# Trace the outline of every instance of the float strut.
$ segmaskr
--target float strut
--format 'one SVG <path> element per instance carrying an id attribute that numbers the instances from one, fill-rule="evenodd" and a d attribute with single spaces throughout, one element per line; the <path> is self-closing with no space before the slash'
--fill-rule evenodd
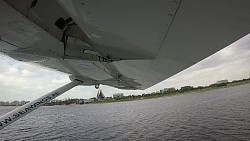
<path id="1" fill-rule="evenodd" d="M 6 114 L 1 117 L 0 118 L 0 130 L 7 126 L 8 125 L 14 122 L 20 118 L 24 116 L 41 106 L 55 98 L 67 91 L 78 85 L 82 84 L 82 82 L 77 80 L 75 80 L 71 82 L 49 93 L 41 97 L 36 99 L 36 100 L 30 102 Z"/>

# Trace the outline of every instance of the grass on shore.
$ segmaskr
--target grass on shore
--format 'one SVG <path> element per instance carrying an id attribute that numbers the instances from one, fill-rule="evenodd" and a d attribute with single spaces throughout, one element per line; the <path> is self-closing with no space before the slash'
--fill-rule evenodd
<path id="1" fill-rule="evenodd" d="M 213 87 L 209 86 L 201 88 L 194 88 L 193 90 L 185 91 L 177 91 L 170 93 L 161 93 L 149 94 L 142 96 L 143 95 L 139 95 L 131 97 L 126 96 L 126 97 L 119 99 L 109 99 L 96 101 L 93 103 L 105 103 L 118 102 L 131 101 L 138 100 L 149 99 L 163 97 L 169 96 L 173 96 L 185 94 L 190 94 L 199 93 L 203 92 L 208 91 L 219 89 L 231 87 L 242 85 L 250 83 L 250 82 L 249 78 L 248 80 L 239 81 L 230 83 L 225 86 Z"/>

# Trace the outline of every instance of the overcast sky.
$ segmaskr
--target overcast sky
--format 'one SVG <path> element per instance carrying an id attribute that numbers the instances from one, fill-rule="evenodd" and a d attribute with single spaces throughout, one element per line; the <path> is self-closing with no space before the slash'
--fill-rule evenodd
<path id="1" fill-rule="evenodd" d="M 228 79 L 229 81 L 241 79 L 250 77 L 250 34 L 220 51 L 204 60 L 166 80 L 159 83 L 145 90 L 127 91 L 114 88 L 107 86 L 100 86 L 106 96 L 112 96 L 113 93 L 123 93 L 126 95 L 149 93 L 168 87 L 172 87 L 179 88 L 186 85 L 197 86 L 206 86 L 211 84 L 217 81 L 217 80 Z M 0 55 L 0 101 L 28 100 L 32 100 L 53 90 L 69 82 L 68 75 L 58 72 L 44 69 L 14 60 L 8 57 Z M 97 90 L 92 86 L 77 86 L 56 99 L 75 98 L 88 98 L 96 96 Z"/>

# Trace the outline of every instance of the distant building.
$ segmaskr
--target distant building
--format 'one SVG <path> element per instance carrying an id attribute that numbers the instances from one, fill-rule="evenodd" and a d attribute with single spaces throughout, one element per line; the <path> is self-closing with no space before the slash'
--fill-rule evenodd
<path id="1" fill-rule="evenodd" d="M 215 83 L 213 84 L 224 84 L 229 83 L 229 81 L 225 79 L 226 80 L 222 80 L 218 81 Z"/>
<path id="2" fill-rule="evenodd" d="M 5 102 L 1 101 L 0 102 L 0 106 L 5 106 Z"/>
<path id="3" fill-rule="evenodd" d="M 210 86 L 226 86 L 229 82 L 229 81 L 225 79 L 226 80 L 220 80 Z"/>
<path id="4" fill-rule="evenodd" d="M 0 106 L 20 106 L 24 105 L 30 101 L 16 101 L 8 102 L 10 101 L 4 102 L 5 101 L 0 101 Z"/>
<path id="5" fill-rule="evenodd" d="M 194 88 L 191 86 L 184 86 L 182 87 L 181 87 L 180 91 L 185 91 L 192 90 Z"/>
<path id="6" fill-rule="evenodd" d="M 173 87 L 169 88 L 165 88 L 159 91 L 162 93 L 168 93 L 175 92 L 177 90 Z"/>
<path id="7" fill-rule="evenodd" d="M 201 89 L 205 87 L 202 86 L 198 86 L 197 89 Z"/>
<path id="8" fill-rule="evenodd" d="M 10 102 L 8 101 L 4 103 L 6 104 L 3 106 L 9 106 Z"/>
<path id="9" fill-rule="evenodd" d="M 97 93 L 97 99 L 104 99 L 105 97 L 101 90 L 99 89 Z"/>
<path id="10" fill-rule="evenodd" d="M 19 106 L 19 101 L 13 101 L 8 104 L 11 106 Z"/>
<path id="11" fill-rule="evenodd" d="M 118 99 L 124 97 L 124 94 L 122 93 L 115 93 L 117 94 L 113 94 L 113 98 L 116 99 Z"/>
<path id="12" fill-rule="evenodd" d="M 19 104 L 21 106 L 26 104 L 30 102 L 28 101 L 20 101 Z"/>
<path id="13" fill-rule="evenodd" d="M 79 99 L 76 104 L 84 104 L 84 100 L 86 99 Z"/>
<path id="14" fill-rule="evenodd" d="M 95 102 L 96 99 L 92 98 L 83 100 L 84 102 L 82 103 L 87 104 Z"/>

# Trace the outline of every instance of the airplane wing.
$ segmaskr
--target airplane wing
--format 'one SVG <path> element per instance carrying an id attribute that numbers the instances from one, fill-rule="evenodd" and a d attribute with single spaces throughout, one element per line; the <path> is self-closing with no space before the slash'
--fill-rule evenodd
<path id="1" fill-rule="evenodd" d="M 91 85 L 102 84 L 124 89 L 145 89 L 191 66 L 227 46 L 246 35 L 250 33 L 250 1 L 248 0 L 176 0 L 123 0 L 71 0 L 5 0 L 0 2 L 0 52 L 17 60 L 27 62 L 66 73 L 82 79 L 85 85 Z"/>

